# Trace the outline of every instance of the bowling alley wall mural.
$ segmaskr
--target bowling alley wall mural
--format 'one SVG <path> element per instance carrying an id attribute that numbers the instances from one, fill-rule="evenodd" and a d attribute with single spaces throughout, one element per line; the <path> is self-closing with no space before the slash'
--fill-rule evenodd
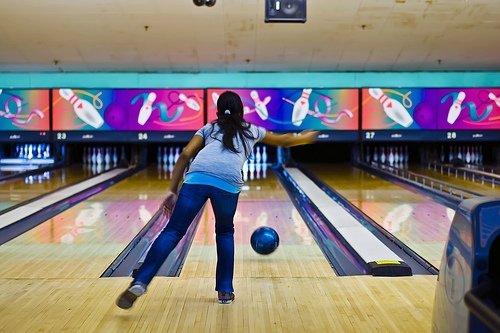
<path id="1" fill-rule="evenodd" d="M 398 88 L 364 88 L 362 92 L 362 130 L 369 130 L 458 130 L 470 130 L 475 131 L 500 130 L 500 88 L 412 88 L 408 89 Z"/>
<path id="2" fill-rule="evenodd" d="M 0 131 L 5 132 L 34 131 L 42 132 L 45 136 L 45 132 L 50 130 L 49 93 L 49 89 L 31 90 L 0 89 Z M 18 140 L 19 138 L 15 135 Z"/>
<path id="3" fill-rule="evenodd" d="M 208 111 L 207 121 L 216 120 L 216 104 L 219 95 L 227 90 L 235 91 L 241 97 L 244 107 L 244 116 L 247 121 L 273 131 L 299 131 L 309 129 L 324 131 L 358 131 L 358 89 L 314 89 L 310 88 L 292 89 L 260 89 L 207 89 Z"/>
<path id="4" fill-rule="evenodd" d="M 54 131 L 133 131 L 138 132 L 171 131 L 194 131 L 203 125 L 204 113 L 203 90 L 199 89 L 77 89 L 61 88 L 52 91 L 54 121 L 53 126 Z"/>

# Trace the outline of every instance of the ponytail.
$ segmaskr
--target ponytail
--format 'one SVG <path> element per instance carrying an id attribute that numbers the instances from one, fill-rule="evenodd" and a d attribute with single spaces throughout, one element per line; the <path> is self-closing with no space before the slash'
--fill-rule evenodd
<path id="1" fill-rule="evenodd" d="M 222 144 L 223 142 L 224 147 L 236 153 L 240 152 L 234 145 L 234 139 L 238 136 L 241 138 L 244 145 L 245 155 L 248 156 L 250 148 L 247 144 L 245 139 L 243 138 L 256 139 L 250 130 L 250 124 L 246 122 L 243 117 L 243 104 L 240 97 L 235 92 L 227 91 L 220 95 L 217 102 L 217 119 L 212 124 L 213 127 L 216 122 L 221 129 L 223 136 Z"/>

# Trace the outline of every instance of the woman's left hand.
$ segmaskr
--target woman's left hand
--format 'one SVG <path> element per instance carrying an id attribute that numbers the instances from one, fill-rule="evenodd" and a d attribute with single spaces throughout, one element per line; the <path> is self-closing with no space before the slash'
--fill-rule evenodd
<path id="1" fill-rule="evenodd" d="M 174 208 L 175 207 L 178 196 L 174 192 L 168 191 L 166 197 L 162 204 L 162 211 L 163 213 L 166 218 L 170 218 L 171 215 Z"/>

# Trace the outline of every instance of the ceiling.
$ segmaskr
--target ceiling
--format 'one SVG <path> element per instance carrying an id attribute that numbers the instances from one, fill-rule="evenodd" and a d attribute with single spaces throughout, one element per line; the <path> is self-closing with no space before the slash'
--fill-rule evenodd
<path id="1" fill-rule="evenodd" d="M 191 0 L 84 0 L 27 0 L 7 1 L 0 1 L 0 72 L 132 72 L 155 73 L 251 72 L 370 71 L 500 71 L 500 0 L 309 0 L 307 4 L 307 23 L 264 23 L 265 0 L 220 0 L 212 7 L 196 7 Z"/>

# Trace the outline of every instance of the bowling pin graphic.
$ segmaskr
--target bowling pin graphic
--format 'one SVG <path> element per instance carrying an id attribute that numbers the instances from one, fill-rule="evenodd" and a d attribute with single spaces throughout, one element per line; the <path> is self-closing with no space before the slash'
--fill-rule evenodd
<path id="1" fill-rule="evenodd" d="M 142 106 L 139 112 L 138 119 L 138 124 L 143 125 L 147 122 L 151 115 L 153 110 L 152 105 L 156 99 L 157 97 L 156 93 L 152 92 L 150 93 L 149 93 Z"/>
<path id="2" fill-rule="evenodd" d="M 461 91 L 462 92 L 459 92 L 456 99 L 451 106 L 449 110 L 447 118 L 447 122 L 450 124 L 454 124 L 458 117 L 459 117 L 461 110 L 461 105 L 466 96 L 465 92 Z"/>
<path id="3" fill-rule="evenodd" d="M 494 93 L 490 92 L 488 95 L 489 99 L 495 102 L 498 107 L 500 107 L 500 97 L 497 97 Z M 1 89 L 0 92 L 1 94 Z"/>
<path id="4" fill-rule="evenodd" d="M 201 108 L 197 101 L 195 99 L 188 97 L 182 93 L 179 94 L 179 99 L 185 103 L 188 107 L 196 111 L 200 111 Z"/>
<path id="5" fill-rule="evenodd" d="M 411 116 L 404 106 L 398 101 L 394 99 L 390 98 L 383 93 L 382 89 L 378 88 L 370 88 L 368 91 L 371 96 L 379 101 L 382 105 L 384 111 L 389 118 L 404 127 L 408 127 L 414 122 Z"/>
<path id="6" fill-rule="evenodd" d="M 268 116 L 267 104 L 270 102 L 271 98 L 270 96 L 265 97 L 263 101 L 261 101 L 257 91 L 253 89 L 250 93 L 250 96 L 253 100 L 255 104 L 255 110 L 262 120 L 267 120 Z"/>
<path id="7" fill-rule="evenodd" d="M 82 121 L 95 128 L 100 128 L 104 124 L 104 120 L 99 113 L 90 102 L 81 99 L 77 97 L 71 89 L 60 89 L 59 92 L 60 96 L 67 100 L 73 105 L 74 111 L 76 114 Z"/>
<path id="8" fill-rule="evenodd" d="M 219 97 L 218 93 L 214 92 L 212 92 L 212 100 L 215 106 L 217 106 L 217 102 Z"/>
<path id="9" fill-rule="evenodd" d="M 292 115 L 292 123 L 296 126 L 300 126 L 303 120 L 306 116 L 309 110 L 309 96 L 312 90 L 313 89 L 303 89 L 302 95 L 301 96 L 294 104 Z"/>

